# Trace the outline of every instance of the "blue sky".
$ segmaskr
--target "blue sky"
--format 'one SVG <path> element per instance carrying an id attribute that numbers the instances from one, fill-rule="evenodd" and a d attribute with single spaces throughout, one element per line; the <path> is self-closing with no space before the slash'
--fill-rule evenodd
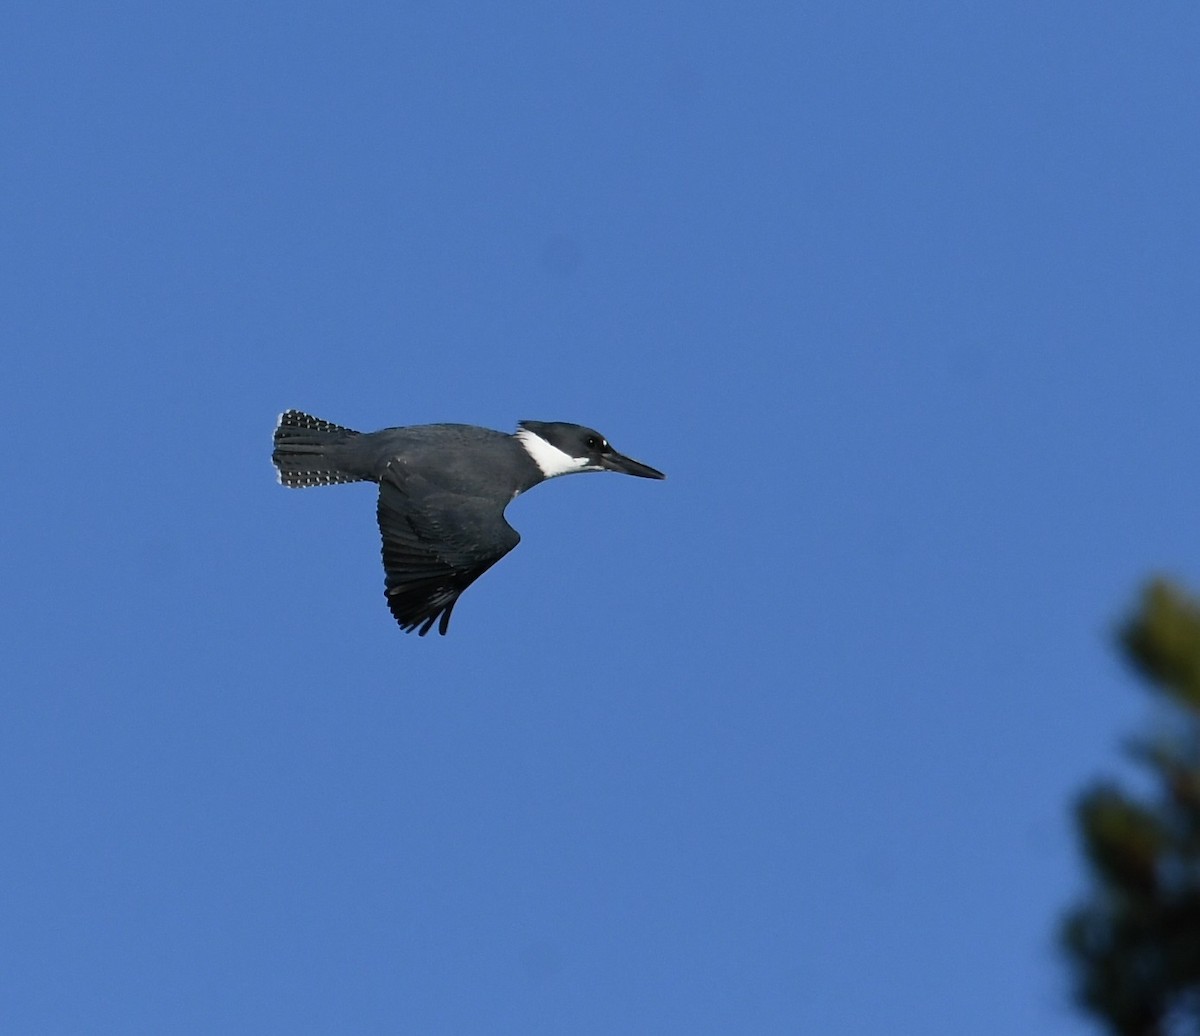
<path id="1" fill-rule="evenodd" d="M 1154 571 L 1200 586 L 1196 539 L 1200 280 L 1200 13 L 1194 4 L 610 4 L 26 4 L 9 9 L 0 45 L 3 409 L 4 674 L 0 813 L 0 1026 L 9 1032 L 714 1033 L 1083 1033 L 1052 938 L 1057 916 L 1086 887 L 1069 826 L 1069 798 L 1091 777 L 1122 770 L 1118 748 L 1150 708 L 1111 648 L 1112 629 Z M 524 542 L 461 599 L 448 638 L 403 636 L 384 607 L 372 486 L 289 492 L 277 487 L 268 457 L 275 414 L 291 406 L 358 428 L 453 420 L 511 429 L 518 419 L 583 421 L 670 477 L 662 483 L 595 475 L 541 486 L 508 509 Z"/>

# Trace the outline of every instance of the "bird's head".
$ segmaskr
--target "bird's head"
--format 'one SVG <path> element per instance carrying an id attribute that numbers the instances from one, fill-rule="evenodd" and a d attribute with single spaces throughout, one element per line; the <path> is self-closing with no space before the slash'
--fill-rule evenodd
<path id="1" fill-rule="evenodd" d="M 576 424 L 561 422 L 520 421 L 516 435 L 546 478 L 571 473 L 591 471 L 612 471 L 645 478 L 664 479 L 665 475 L 657 470 L 621 454 L 614 450 L 606 437 L 593 429 Z"/>

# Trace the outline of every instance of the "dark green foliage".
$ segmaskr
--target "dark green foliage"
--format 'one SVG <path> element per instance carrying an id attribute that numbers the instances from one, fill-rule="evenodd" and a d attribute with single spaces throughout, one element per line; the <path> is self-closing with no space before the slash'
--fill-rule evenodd
<path id="1" fill-rule="evenodd" d="M 1091 895 L 1064 919 L 1062 935 L 1073 968 L 1079 1002 L 1120 1036 L 1169 1036 L 1176 1032 L 1200 1032 L 1200 605 L 1163 580 L 1146 588 L 1139 611 L 1122 630 L 1121 639 L 1129 658 L 1167 702 L 1168 716 L 1161 732 L 1132 746 L 1130 753 L 1150 770 L 1155 788 L 1143 801 L 1107 783 L 1086 790 L 1077 803 L 1076 816 L 1081 842 L 1096 882 Z"/>
<path id="2" fill-rule="evenodd" d="M 1150 584 L 1144 594 L 1141 613 L 1128 624 L 1122 634 L 1123 643 L 1130 657 L 1153 682 L 1183 705 L 1200 709 L 1200 602 L 1189 599 L 1168 583 L 1160 580 Z"/>

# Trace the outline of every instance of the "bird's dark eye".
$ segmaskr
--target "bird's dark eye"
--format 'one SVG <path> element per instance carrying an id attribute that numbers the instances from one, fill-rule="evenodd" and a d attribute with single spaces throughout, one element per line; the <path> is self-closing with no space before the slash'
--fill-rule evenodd
<path id="1" fill-rule="evenodd" d="M 600 448 L 602 444 L 601 440 L 593 436 L 587 438 L 586 445 L 589 450 L 596 450 Z"/>

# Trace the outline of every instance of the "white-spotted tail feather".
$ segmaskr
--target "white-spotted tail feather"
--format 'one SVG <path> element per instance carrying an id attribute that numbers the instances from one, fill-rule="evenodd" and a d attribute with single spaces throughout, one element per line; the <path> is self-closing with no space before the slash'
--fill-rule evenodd
<path id="1" fill-rule="evenodd" d="M 303 488 L 361 481 L 363 476 L 342 470 L 327 453 L 328 449 L 359 435 L 357 431 L 326 421 L 297 410 L 287 410 L 279 416 L 274 435 L 274 450 L 272 456 L 279 483 L 289 488 Z"/>

